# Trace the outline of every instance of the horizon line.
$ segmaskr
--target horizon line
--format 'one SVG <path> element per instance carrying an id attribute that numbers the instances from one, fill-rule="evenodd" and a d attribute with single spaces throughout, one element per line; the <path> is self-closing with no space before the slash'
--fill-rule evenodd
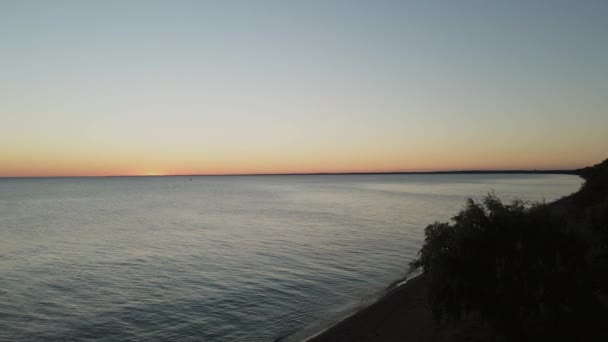
<path id="1" fill-rule="evenodd" d="M 181 174 L 137 175 L 92 175 L 94 176 L 80 175 L 50 176 L 0 176 L 0 178 L 100 178 L 123 177 L 193 177 L 216 176 L 295 176 L 350 175 L 397 175 L 401 174 L 406 175 L 422 175 L 427 174 L 431 175 L 452 174 L 562 174 L 579 175 L 582 168 L 576 169 L 493 169 L 485 170 L 481 169 L 463 170 L 444 170 L 422 171 L 375 171 L 353 172 L 304 172 L 300 173 L 296 172 L 288 173 L 237 173 L 215 174 Z"/>

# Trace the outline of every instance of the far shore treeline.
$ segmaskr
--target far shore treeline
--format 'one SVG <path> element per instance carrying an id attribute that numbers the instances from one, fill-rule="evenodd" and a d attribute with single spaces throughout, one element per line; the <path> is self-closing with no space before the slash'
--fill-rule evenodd
<path id="1" fill-rule="evenodd" d="M 608 288 L 608 159 L 602 163 L 573 172 L 586 180 L 578 192 L 553 203 L 532 203 L 516 200 L 505 204 L 491 193 L 480 202 L 469 200 L 451 222 L 430 224 L 425 230 L 425 241 L 418 257 L 410 265 L 415 269 L 421 269 L 429 280 L 428 299 L 436 320 L 458 320 L 464 317 L 478 316 L 489 328 L 487 339 L 508 341 L 539 340 L 567 341 L 608 340 L 606 329 Z"/>

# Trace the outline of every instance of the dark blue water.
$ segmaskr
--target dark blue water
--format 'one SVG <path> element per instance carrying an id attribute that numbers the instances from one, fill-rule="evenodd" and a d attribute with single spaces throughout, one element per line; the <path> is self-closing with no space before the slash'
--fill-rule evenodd
<path id="1" fill-rule="evenodd" d="M 582 182 L 579 177 L 556 175 L 345 175 L 331 176 L 181 177 L 26 179 L 0 179 L 0 341 L 57 341 L 62 340 L 144 341 L 272 341 L 280 337 L 297 340 L 326 326 L 377 294 L 407 272 L 407 265 L 421 246 L 424 227 L 436 220 L 447 220 L 461 208 L 467 197 L 478 197 L 492 190 L 505 199 L 516 197 L 534 200 L 552 200 L 576 191 Z"/>

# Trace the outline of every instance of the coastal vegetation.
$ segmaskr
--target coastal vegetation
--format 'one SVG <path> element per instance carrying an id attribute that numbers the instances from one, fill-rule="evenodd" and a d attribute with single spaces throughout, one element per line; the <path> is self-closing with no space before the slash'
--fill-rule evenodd
<path id="1" fill-rule="evenodd" d="M 601 164 L 577 171 L 586 180 L 579 192 L 554 203 L 528 203 L 520 200 L 504 203 L 491 193 L 481 201 L 468 200 L 464 208 L 449 222 L 430 224 L 425 231 L 425 242 L 417 258 L 410 265 L 415 269 L 421 269 L 429 279 L 428 299 L 436 320 L 448 319 L 459 320 L 464 316 L 477 315 L 493 329 L 498 339 L 515 340 L 550 338 L 557 340 L 581 340 L 601 335 L 601 320 L 606 309 L 602 303 L 608 288 L 608 159 Z"/>

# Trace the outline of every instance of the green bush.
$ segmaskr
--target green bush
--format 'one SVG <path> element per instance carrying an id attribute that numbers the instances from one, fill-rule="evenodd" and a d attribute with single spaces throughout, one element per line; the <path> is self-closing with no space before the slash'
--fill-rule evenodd
<path id="1" fill-rule="evenodd" d="M 559 327 L 567 323 L 569 332 L 589 314 L 593 303 L 590 274 L 588 270 L 586 242 L 576 234 L 568 230 L 565 223 L 552 214 L 550 207 L 543 203 L 529 204 L 519 200 L 504 204 L 491 193 L 480 203 L 470 199 L 461 212 L 449 223 L 434 223 L 425 229 L 426 238 L 418 258 L 411 263 L 412 268 L 422 269 L 430 279 L 429 295 L 431 307 L 436 318 L 459 318 L 474 311 L 510 339 L 519 339 L 532 336 L 545 335 L 548 330 L 559 333 Z"/>

